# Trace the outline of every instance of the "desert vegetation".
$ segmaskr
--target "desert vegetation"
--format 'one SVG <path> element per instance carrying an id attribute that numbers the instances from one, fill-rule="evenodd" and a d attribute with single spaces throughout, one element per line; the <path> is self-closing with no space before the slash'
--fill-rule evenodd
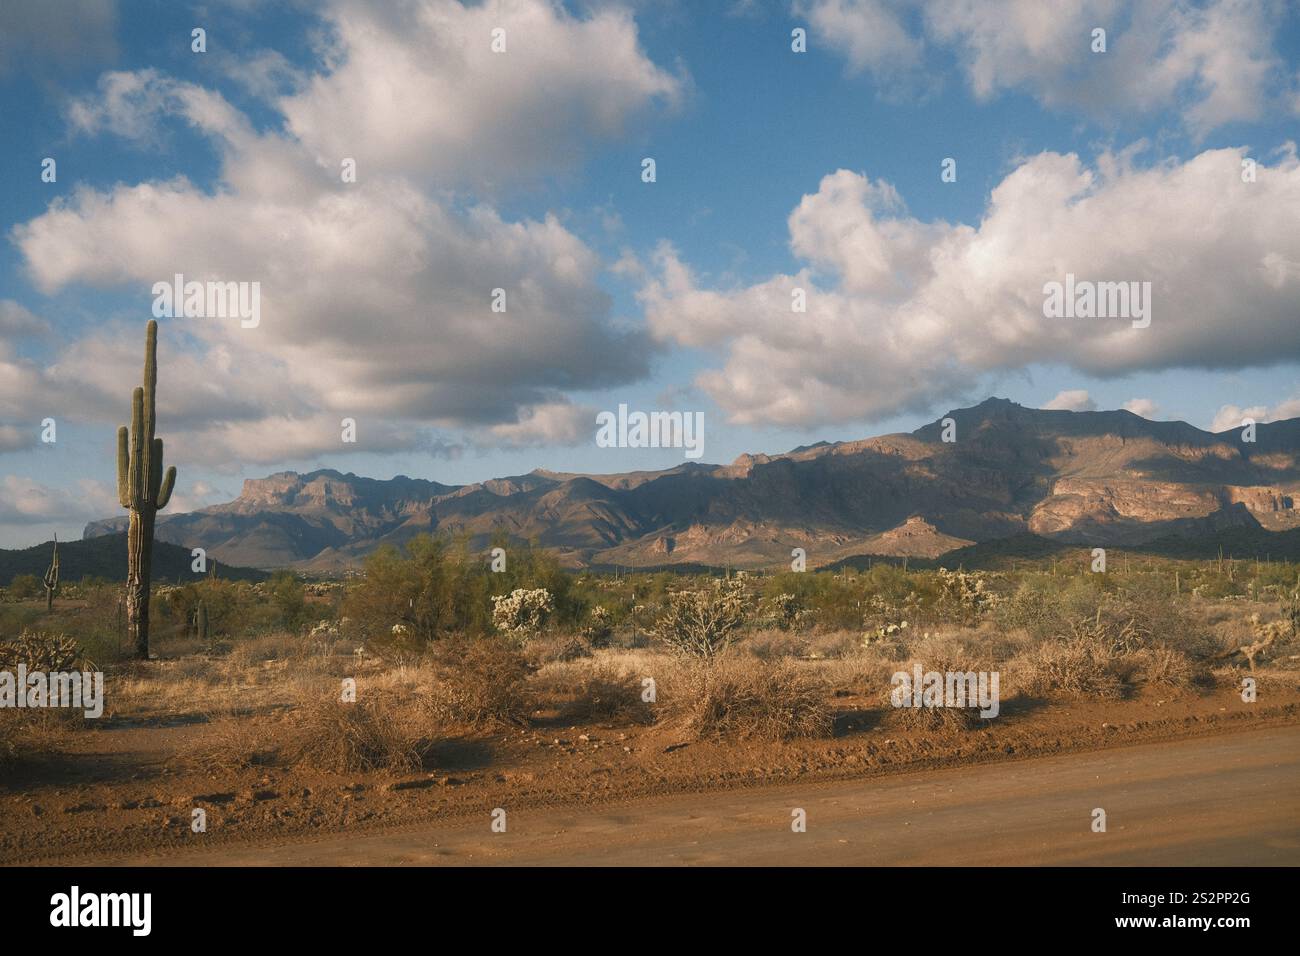
<path id="1" fill-rule="evenodd" d="M 90 660 L 107 671 L 109 717 L 188 715 L 223 727 L 209 753 L 197 758 L 207 766 L 307 765 L 326 770 L 397 770 L 419 768 L 440 736 L 546 722 L 672 727 L 683 738 L 801 739 L 835 735 L 836 699 L 851 695 L 879 710 L 884 725 L 948 734 L 981 726 L 971 709 L 890 707 L 890 675 L 919 665 L 928 671 L 999 671 L 1004 700 L 1122 700 L 1152 690 L 1165 694 L 1205 694 L 1231 673 L 1293 669 L 1298 661 L 1295 565 L 1152 564 L 1120 573 L 1092 574 L 1085 564 L 995 571 L 911 570 L 883 562 L 861 571 L 711 575 L 569 573 L 542 549 L 512 546 L 507 571 L 497 572 L 465 542 L 423 537 L 374 553 L 353 580 L 307 581 L 285 571 L 259 583 L 207 580 L 154 588 L 150 613 L 159 653 L 151 662 L 136 661 L 132 625 L 117 589 L 105 581 L 66 582 L 53 609 L 27 581 L 15 580 L 0 596 L 0 626 L 19 636 L 0 645 L 0 658 L 52 670 Z M 56 746 L 58 733 L 6 734 L 5 759 L 14 761 L 23 747 Z M 281 714 L 272 731 L 241 735 L 237 726 L 251 713 Z M 356 701 L 339 699 L 344 680 L 356 683 Z"/>

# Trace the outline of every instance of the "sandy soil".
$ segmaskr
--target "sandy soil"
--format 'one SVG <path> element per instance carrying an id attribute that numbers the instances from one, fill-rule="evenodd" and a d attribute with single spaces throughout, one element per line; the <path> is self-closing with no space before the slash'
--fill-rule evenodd
<path id="1" fill-rule="evenodd" d="M 117 857 L 112 862 L 136 865 L 443 865 L 466 864 L 557 865 L 1300 865 L 1300 728 L 1295 726 L 992 765 L 981 765 L 827 784 L 815 783 L 640 800 L 601 807 L 507 810 L 505 833 L 492 833 L 489 817 L 270 846 L 225 846 Z M 1099 806 L 1107 812 L 1106 833 L 1092 831 L 1092 811 Z M 806 831 L 796 834 L 790 825 L 795 807 L 806 813 Z"/>
<path id="2" fill-rule="evenodd" d="M 1041 705 L 1008 703 L 993 726 L 954 734 L 906 732 L 891 724 L 890 715 L 851 698 L 838 700 L 835 738 L 787 743 L 685 740 L 671 727 L 558 726 L 554 719 L 538 718 L 527 728 L 446 737 L 433 751 L 423 772 L 401 776 L 371 775 L 341 776 L 280 769 L 211 775 L 195 771 L 182 759 L 214 731 L 209 723 L 111 720 L 74 737 L 73 752 L 20 767 L 0 781 L 0 863 L 176 859 L 183 863 L 198 850 L 247 848 L 242 859 L 281 860 L 270 849 L 342 833 L 348 842 L 395 828 L 465 825 L 467 835 L 457 858 L 477 859 L 473 835 L 494 807 L 523 818 L 539 813 L 542 829 L 564 818 L 565 808 L 591 808 L 670 796 L 709 794 L 686 807 L 728 806 L 718 792 L 797 785 L 800 789 L 840 781 L 857 781 L 844 793 L 864 796 L 879 787 L 905 786 L 917 773 L 956 766 L 961 774 L 988 763 L 987 780 L 1009 779 L 1034 765 L 1022 759 L 1091 751 L 1133 753 L 1131 745 L 1221 734 L 1244 740 L 1243 731 L 1300 724 L 1300 687 L 1293 675 L 1261 683 L 1261 701 L 1247 705 L 1228 684 L 1208 693 L 1171 696 L 1148 692 L 1132 700 Z M 1239 812 L 1219 779 L 1196 783 L 1217 811 L 1212 829 L 1223 833 Z M 1151 806 L 1180 797 L 1184 786 L 1172 766 L 1151 792 Z M 1269 746 L 1295 753 L 1296 737 L 1251 737 L 1271 741 L 1257 756 L 1267 760 Z M 190 832 L 191 810 L 198 806 L 208 811 L 207 833 Z M 759 797 L 769 816 L 792 797 Z M 246 718 L 268 727 L 284 715 L 273 712 Z M 728 797 L 738 807 L 758 807 L 749 796 Z M 1081 802 L 1108 806 L 1094 789 Z M 560 860 L 579 862 L 579 851 L 558 851 Z M 1077 755 L 1066 759 L 1065 767 L 1090 765 Z M 1280 769 L 1269 780 L 1283 783 L 1288 772 Z M 673 830 L 665 825 L 661 837 L 671 843 Z"/>

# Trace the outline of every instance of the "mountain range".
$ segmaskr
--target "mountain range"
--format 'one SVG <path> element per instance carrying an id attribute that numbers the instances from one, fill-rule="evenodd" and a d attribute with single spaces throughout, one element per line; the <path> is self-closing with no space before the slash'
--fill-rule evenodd
<path id="1" fill-rule="evenodd" d="M 1151 421 L 1124 410 L 1088 412 L 1032 409 L 996 397 L 912 431 L 849 442 L 820 443 L 777 455 L 747 454 L 724 466 L 690 462 L 664 471 L 593 475 L 543 471 L 460 486 L 401 476 L 383 481 L 334 471 L 284 472 L 246 481 L 237 500 L 188 513 L 158 516 L 157 538 L 189 548 L 199 546 L 225 564 L 332 572 L 356 566 L 372 549 L 426 532 L 467 534 L 475 547 L 485 547 L 496 530 L 556 550 L 568 566 L 656 566 L 691 563 L 751 567 L 786 565 L 794 547 L 806 549 L 809 567 L 866 554 L 932 558 L 972 544 L 1029 533 L 1056 541 L 1093 546 L 1134 546 L 1172 536 L 1203 537 L 1228 531 L 1286 531 L 1300 526 L 1300 419 L 1257 425 L 1254 443 L 1237 432 L 1211 433 L 1179 421 Z M 122 531 L 123 517 L 89 523 L 85 538 Z"/>

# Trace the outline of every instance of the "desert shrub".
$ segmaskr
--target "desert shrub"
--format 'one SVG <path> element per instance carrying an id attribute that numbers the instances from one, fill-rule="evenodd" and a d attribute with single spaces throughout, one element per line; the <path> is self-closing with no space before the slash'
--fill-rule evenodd
<path id="1" fill-rule="evenodd" d="M 289 760 L 324 772 L 353 773 L 380 771 L 407 771 L 418 769 L 423 759 L 422 746 L 396 704 L 386 698 L 373 696 L 355 703 L 346 703 L 330 697 L 322 696 L 303 705 L 296 714 L 295 733 L 287 749 Z"/>
<path id="2" fill-rule="evenodd" d="M 774 628 L 754 631 L 746 636 L 743 646 L 745 652 L 763 661 L 775 661 L 783 659 L 804 656 L 809 646 L 809 638 L 805 635 Z"/>
<path id="3" fill-rule="evenodd" d="M 273 660 L 297 659 L 305 656 L 308 645 L 305 640 L 284 632 L 277 632 L 258 636 L 238 641 L 233 644 L 227 658 L 234 666 L 245 667 Z"/>
<path id="4" fill-rule="evenodd" d="M 182 759 L 183 765 L 211 774 L 228 774 L 255 767 L 276 766 L 281 760 L 282 742 L 246 718 L 229 718 L 217 722 L 212 728 L 210 736 L 203 744 L 186 754 Z"/>
<path id="5" fill-rule="evenodd" d="M 405 630 L 397 644 L 409 645 L 402 650 L 418 650 L 450 634 L 482 635 L 492 632 L 492 599 L 519 590 L 544 590 L 549 594 L 554 623 L 577 626 L 585 607 L 571 592 L 571 580 L 551 554 L 526 545 L 510 544 L 505 571 L 493 572 L 480 555 L 470 555 L 467 540 L 452 541 L 423 534 L 409 540 L 402 551 L 389 546 L 379 549 L 366 558 L 363 579 L 348 590 L 342 609 L 369 648 L 382 654 L 386 645 L 393 643 L 393 625 L 401 624 Z M 505 547 L 509 542 L 502 536 L 493 539 L 494 546 Z"/>
<path id="6" fill-rule="evenodd" d="M 391 645 L 403 645 L 398 649 L 417 650 L 448 633 L 484 633 L 490 628 L 488 572 L 478 561 L 472 565 L 463 549 L 453 549 L 448 541 L 424 535 L 409 540 L 402 551 L 390 546 L 381 547 L 366 558 L 363 579 L 349 590 L 342 608 L 370 649 L 381 654 Z M 402 625 L 403 631 L 394 633 L 394 625 Z"/>
<path id="7" fill-rule="evenodd" d="M 265 585 L 266 592 L 277 613 L 279 626 L 284 629 L 296 633 L 310 622 L 312 613 L 307 606 L 304 585 L 291 571 L 284 570 L 275 573 Z"/>
<path id="8" fill-rule="evenodd" d="M 922 733 L 935 733 L 939 734 L 958 733 L 979 727 L 985 720 L 981 718 L 977 707 L 924 706 L 893 707 L 891 703 L 889 710 L 891 724 L 903 730 Z"/>
<path id="9" fill-rule="evenodd" d="M 218 578 L 208 578 L 201 581 L 162 588 L 151 606 L 154 628 L 159 637 L 194 634 L 198 607 L 202 603 L 206 612 L 210 637 L 232 637 L 281 628 L 281 615 L 276 605 L 267 599 L 264 589 L 244 581 L 234 581 Z"/>
<path id="10" fill-rule="evenodd" d="M 894 706 L 894 696 L 896 689 L 901 695 L 903 688 L 893 683 L 895 673 L 905 672 L 915 681 L 915 670 L 918 664 L 922 673 L 936 672 L 945 676 L 944 691 L 948 690 L 947 675 L 953 673 L 966 674 L 1000 670 L 983 656 L 974 632 L 954 632 L 927 634 L 911 644 L 911 658 L 889 668 L 889 684 L 880 690 L 880 699 L 891 715 L 887 720 L 901 729 L 925 732 L 945 733 L 961 731 L 988 724 L 981 716 L 978 699 L 968 699 L 965 706 L 947 706 L 946 699 L 942 705 Z M 964 685 L 964 693 L 970 694 L 972 688 Z M 999 698 L 1002 690 L 999 672 Z"/>
<path id="11" fill-rule="evenodd" d="M 1162 645 L 1139 649 L 1132 654 L 1130 663 L 1132 667 L 1130 680 L 1145 685 L 1184 689 L 1209 680 L 1209 671 L 1203 666 L 1199 666 L 1186 654 L 1180 650 Z"/>
<path id="12" fill-rule="evenodd" d="M 725 581 L 714 581 L 709 589 L 672 592 L 665 608 L 651 630 L 653 635 L 677 652 L 689 656 L 711 658 L 738 637 L 738 632 L 745 620 L 744 589 L 742 581 L 732 579 Z"/>
<path id="13" fill-rule="evenodd" d="M 641 677 L 605 661 L 595 665 L 584 665 L 569 687 L 570 699 L 560 709 L 561 718 L 573 722 L 591 722 L 620 725 L 653 723 L 654 715 L 650 705 L 642 699 Z"/>
<path id="14" fill-rule="evenodd" d="M 436 719 L 471 724 L 521 723 L 528 713 L 526 681 L 533 668 L 519 649 L 502 638 L 488 636 L 479 638 L 459 637 L 440 642 L 435 653 L 434 663 L 437 680 L 427 699 L 428 709 Z"/>
<path id="15" fill-rule="evenodd" d="M 820 573 L 781 572 L 768 579 L 763 593 L 769 612 L 780 608 L 779 615 L 771 615 L 767 623 L 774 626 L 801 627 L 813 622 L 820 626 L 843 629 L 856 627 L 861 621 L 862 590 L 851 575 Z"/>
<path id="16" fill-rule="evenodd" d="M 32 574 L 19 574 L 12 579 L 8 587 L 8 593 L 13 599 L 24 600 L 34 598 L 43 591 L 43 586 L 40 578 Z"/>
<path id="17" fill-rule="evenodd" d="M 1104 698 L 1119 698 L 1127 691 L 1122 671 L 1118 668 L 1114 648 L 1100 639 L 1077 637 L 1064 640 L 1046 641 L 1012 659 L 1010 668 L 1019 691 L 1034 697 L 1044 697 L 1058 694 Z"/>
<path id="18" fill-rule="evenodd" d="M 687 732 L 697 737 L 734 737 L 778 740 L 830 736 L 832 729 L 832 719 L 823 684 L 798 664 L 788 661 L 771 664 L 740 656 L 725 656 L 719 658 L 683 661 L 670 678 L 668 706 Z"/>
<path id="19" fill-rule="evenodd" d="M 26 709 L 0 708 L 0 769 L 7 770 L 22 762 L 52 755 L 65 749 L 74 730 L 87 726 L 88 722 L 81 710 L 58 708 L 40 708 Z"/>

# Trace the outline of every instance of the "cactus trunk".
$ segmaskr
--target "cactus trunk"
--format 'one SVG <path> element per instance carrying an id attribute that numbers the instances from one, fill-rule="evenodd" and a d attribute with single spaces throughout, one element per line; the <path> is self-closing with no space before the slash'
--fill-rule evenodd
<path id="1" fill-rule="evenodd" d="M 53 599 L 58 587 L 59 579 L 59 563 L 56 533 L 54 537 L 52 561 L 43 578 L 43 582 L 47 596 L 47 613 L 52 612 L 53 606 Z"/>
<path id="2" fill-rule="evenodd" d="M 138 657 L 146 660 L 149 655 L 149 610 L 151 562 L 156 512 L 168 504 L 175 481 L 176 469 L 172 467 L 163 472 L 163 441 L 155 437 L 156 382 L 157 378 L 156 350 L 157 322 L 148 322 L 143 386 L 135 388 L 132 398 L 132 425 L 119 428 L 117 466 L 120 505 L 129 510 L 128 543 L 128 572 L 125 601 L 129 637 Z"/>

